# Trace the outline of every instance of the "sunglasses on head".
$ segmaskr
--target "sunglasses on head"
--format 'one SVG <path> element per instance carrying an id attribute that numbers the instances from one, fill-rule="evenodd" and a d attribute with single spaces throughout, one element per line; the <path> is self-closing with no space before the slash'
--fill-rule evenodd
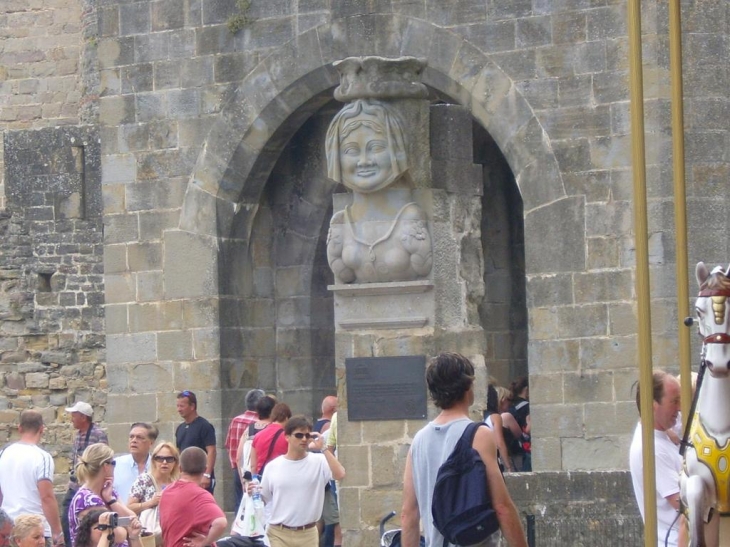
<path id="1" fill-rule="evenodd" d="M 176 462 L 178 460 L 173 456 L 161 456 L 157 455 L 152 458 L 157 462 L 172 463 Z"/>
<path id="2" fill-rule="evenodd" d="M 102 465 L 104 464 L 108 464 L 112 466 L 116 466 L 117 462 L 115 460 L 111 459 L 103 462 Z"/>
<path id="3" fill-rule="evenodd" d="M 301 440 L 306 438 L 307 439 L 311 439 L 316 438 L 316 434 L 298 432 L 297 433 L 293 433 L 293 436 L 297 439 Z"/>

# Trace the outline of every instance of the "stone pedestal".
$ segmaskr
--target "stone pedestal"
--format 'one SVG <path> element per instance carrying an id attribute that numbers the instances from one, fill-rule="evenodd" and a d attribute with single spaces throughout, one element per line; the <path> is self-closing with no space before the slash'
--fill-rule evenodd
<path id="1" fill-rule="evenodd" d="M 334 95 L 340 100 L 365 99 L 385 104 L 385 121 L 363 116 L 343 122 L 336 117 L 331 127 L 339 131 L 336 150 L 328 130 L 328 168 L 330 176 L 354 192 L 333 196 L 333 215 L 327 254 L 337 282 L 327 287 L 334 294 L 335 320 L 335 356 L 340 404 L 337 433 L 339 456 L 348 474 L 339 487 L 344 544 L 350 547 L 378 544 L 378 522 L 388 511 L 400 511 L 403 473 L 410 441 L 424 424 L 424 420 L 392 419 L 349 419 L 345 360 L 352 358 L 424 356 L 424 362 L 441 351 L 459 351 L 472 360 L 477 370 L 477 396 L 483 401 L 486 391 L 486 338 L 474 309 L 475 295 L 483 294 L 482 263 L 479 223 L 470 221 L 481 217 L 480 171 L 469 162 L 460 161 L 454 166 L 473 190 L 469 195 L 432 184 L 432 166 L 442 166 L 443 162 L 431 164 L 434 154 L 428 102 L 424 96 L 402 95 L 410 75 L 394 74 L 399 68 L 411 66 L 407 60 L 345 60 L 336 68 L 344 68 L 342 85 Z M 377 191 L 377 196 L 363 188 L 367 181 L 347 172 L 347 151 L 358 147 L 358 140 L 352 137 L 358 126 L 374 127 L 379 122 L 379 135 L 387 135 L 394 171 L 406 167 L 411 190 L 407 200 L 403 199 L 403 185 Z M 404 253 L 397 244 L 425 227 L 428 233 L 418 239 L 428 243 L 428 253 L 411 253 L 411 262 L 427 255 L 429 267 L 405 272 L 396 269 L 392 279 L 382 279 L 398 261 L 389 261 L 389 252 Z M 390 248 L 373 242 L 384 233 L 391 211 L 403 210 L 406 201 L 414 204 L 419 225 L 409 231 L 391 228 L 399 239 Z M 392 405 L 393 415 L 399 414 L 397 395 L 382 402 L 385 407 Z M 468 124 L 463 141 L 471 151 L 471 132 Z M 365 77 L 374 77 L 378 85 L 368 87 Z M 435 408 L 428 404 L 428 418 L 436 414 Z M 380 65 L 388 68 L 386 76 L 377 71 Z M 442 138 L 437 137 L 436 147 L 443 148 Z M 388 85 L 388 78 L 397 79 L 397 85 Z M 391 127 L 388 123 L 395 117 L 400 120 Z M 399 367 L 399 359 L 393 359 L 392 367 Z M 394 379 L 405 370 L 393 371 Z M 370 207 L 361 206 L 371 198 Z M 409 378 L 418 373 L 411 368 Z M 373 414 L 384 415 L 381 408 Z M 400 95 L 390 94 L 396 88 Z M 388 163 L 376 158 L 382 166 Z"/>

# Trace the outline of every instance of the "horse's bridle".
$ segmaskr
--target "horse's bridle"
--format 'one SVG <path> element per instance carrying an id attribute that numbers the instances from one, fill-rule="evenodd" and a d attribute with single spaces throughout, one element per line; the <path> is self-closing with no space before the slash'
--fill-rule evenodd
<path id="1" fill-rule="evenodd" d="M 730 344 L 730 334 L 722 332 L 724 333 L 713 333 L 703 337 L 703 344 Z M 698 297 L 705 297 L 722 296 L 730 298 L 730 289 L 707 289 L 699 291 Z M 729 301 L 726 305 L 730 305 Z"/>

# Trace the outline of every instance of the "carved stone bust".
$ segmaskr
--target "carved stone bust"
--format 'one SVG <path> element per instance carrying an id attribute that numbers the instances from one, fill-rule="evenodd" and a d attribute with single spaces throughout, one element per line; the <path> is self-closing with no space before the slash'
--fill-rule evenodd
<path id="1" fill-rule="evenodd" d="M 353 192 L 352 204 L 334 214 L 331 220 L 327 244 L 328 261 L 339 283 L 361 283 L 410 281 L 427 277 L 432 269 L 432 249 L 426 213 L 412 198 L 412 182 L 409 176 L 404 124 L 398 112 L 386 102 L 364 97 L 346 104 L 333 120 L 327 132 L 326 145 L 328 177 L 343 184 Z"/>

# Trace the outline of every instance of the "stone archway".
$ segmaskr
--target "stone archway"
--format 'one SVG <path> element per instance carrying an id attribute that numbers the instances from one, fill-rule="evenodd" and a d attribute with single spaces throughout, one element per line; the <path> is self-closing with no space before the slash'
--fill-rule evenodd
<path id="1" fill-rule="evenodd" d="M 350 55 L 374 54 L 393 57 L 407 55 L 426 57 L 429 64 L 423 75 L 423 83 L 465 107 L 494 140 L 513 172 L 524 205 L 526 274 L 584 269 L 584 213 L 582 197 L 567 197 L 558 165 L 547 135 L 530 106 L 507 75 L 484 53 L 456 34 L 415 19 L 372 15 L 348 18 L 305 32 L 270 55 L 245 77 L 209 133 L 188 185 L 178 228 L 164 233 L 164 271 L 191 268 L 195 270 L 180 283 L 166 283 L 166 298 L 216 302 L 210 308 L 218 312 L 218 335 L 226 323 L 221 298 L 222 255 L 235 229 L 236 245 L 249 252 L 262 194 L 274 166 L 289 139 L 331 96 L 331 90 L 339 83 L 330 63 Z M 223 418 L 235 413 L 238 399 L 212 394 L 212 400 L 220 404 Z M 552 248 L 547 264 L 532 260 L 531 247 L 536 245 Z M 225 347 L 217 347 L 221 372 L 226 373 Z M 186 260 L 192 248 L 202 259 L 192 267 Z M 556 216 L 562 223 L 554 226 Z"/>
<path id="2" fill-rule="evenodd" d="M 456 34 L 415 19 L 375 15 L 347 18 L 306 32 L 268 57 L 246 76 L 211 131 L 189 182 L 179 226 L 181 230 L 215 238 L 229 231 L 234 206 L 253 210 L 273 164 L 287 139 L 312 113 L 329 99 L 322 93 L 338 84 L 331 63 L 345 57 L 364 53 L 385 56 L 426 56 L 428 64 L 423 77 L 424 83 L 469 109 L 472 115 L 489 133 L 503 152 L 514 174 L 524 202 L 526 218 L 535 210 L 566 197 L 559 169 L 547 135 L 527 101 L 519 92 L 512 81 L 488 56 Z M 380 36 L 397 37 L 395 42 L 377 40 Z"/>

